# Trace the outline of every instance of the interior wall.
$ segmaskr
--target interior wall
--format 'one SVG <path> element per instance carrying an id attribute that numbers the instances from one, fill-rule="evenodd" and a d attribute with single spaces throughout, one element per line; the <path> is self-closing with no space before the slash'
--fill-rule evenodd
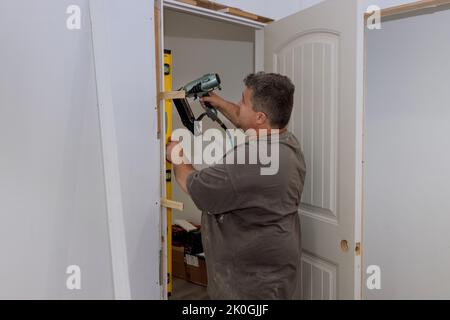
<path id="1" fill-rule="evenodd" d="M 381 290 L 365 290 L 365 299 L 449 299 L 450 285 L 447 279 L 450 266 L 450 236 L 448 230 L 450 223 L 450 198 L 448 194 L 450 177 L 450 92 L 447 87 L 450 82 L 450 41 L 450 10 L 385 22 L 381 30 L 367 31 L 366 104 L 366 127 L 365 198 L 363 256 L 365 266 L 378 265 L 381 269 Z"/>
<path id="2" fill-rule="evenodd" d="M 235 102 L 239 101 L 244 87 L 243 80 L 246 75 L 254 71 L 254 29 L 229 23 L 216 21 L 206 18 L 168 10 L 164 10 L 164 45 L 166 49 L 172 50 L 173 62 L 173 90 L 178 89 L 191 81 L 207 73 L 219 73 L 223 90 L 216 93 L 226 99 Z M 177 185 L 173 182 L 173 198 L 184 203 L 185 210 L 181 213 L 174 210 L 174 219 L 185 219 L 194 223 L 200 223 L 201 214 L 192 201 Z M 199 116 L 203 110 L 198 101 L 189 100 L 195 116 Z M 173 129 L 182 127 L 177 111 L 173 105 Z M 213 127 L 220 128 L 206 117 L 203 122 L 203 130 Z M 227 120 L 225 122 L 228 128 L 234 128 Z M 226 120 L 222 115 L 221 119 Z"/>
<path id="3" fill-rule="evenodd" d="M 0 38 L 2 42 L 0 53 L 0 142 L 1 149 L 0 166 L 0 250 L 2 254 L 0 266 L 0 299 L 66 299 L 113 298 L 113 289 L 99 125 L 92 54 L 91 32 L 88 14 L 82 16 L 82 29 L 72 33 L 66 27 L 66 8 L 72 4 L 80 5 L 82 12 L 88 12 L 88 0 L 38 1 L 12 0 L 0 2 Z M 66 268 L 70 265 L 78 265 L 81 269 L 82 290 L 68 290 L 66 286 Z"/>
<path id="4" fill-rule="evenodd" d="M 115 297 L 114 292 L 101 137 L 88 0 L 45 0 L 39 1 L 9 0 L 0 2 L 0 38 L 2 42 L 0 53 L 0 235 L 0 299 L 110 299 Z M 107 59 L 114 110 L 127 254 L 131 299 L 159 299 L 160 205 L 160 146 L 157 133 L 153 6 L 153 1 L 134 0 L 132 6 L 124 0 L 103 0 L 107 6 L 102 21 L 107 23 L 107 34 L 101 35 L 109 53 L 108 57 L 96 55 L 96 59 Z M 67 277 L 66 270 L 69 265 L 78 265 L 81 270 L 81 290 L 69 290 L 66 286 Z M 70 30 L 66 28 L 67 8 L 71 5 L 78 5 L 81 11 L 81 30 Z"/>

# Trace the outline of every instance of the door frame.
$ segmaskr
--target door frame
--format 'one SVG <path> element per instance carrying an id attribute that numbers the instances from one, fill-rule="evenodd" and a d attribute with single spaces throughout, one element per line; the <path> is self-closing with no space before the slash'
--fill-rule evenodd
<path id="1" fill-rule="evenodd" d="M 163 91 L 164 67 L 164 10 L 167 9 L 189 14 L 208 18 L 217 21 L 221 21 L 230 22 L 239 25 L 253 28 L 255 33 L 254 36 L 254 67 L 255 71 L 264 71 L 264 28 L 266 24 L 252 20 L 208 9 L 173 0 L 154 0 L 155 14 L 154 20 L 155 26 L 155 35 L 156 67 L 157 71 L 156 78 L 158 94 Z M 160 274 L 161 300 L 167 300 L 167 241 L 166 237 L 167 223 L 167 209 L 161 206 L 160 231 L 161 240 L 160 263 Z M 160 182 L 162 199 L 166 197 L 165 164 L 165 145 L 164 132 L 166 131 L 164 109 L 164 100 L 157 99 L 156 103 L 158 111 L 160 148 L 161 152 L 161 170 L 161 175 Z"/>
<path id="2" fill-rule="evenodd" d="M 239 25 L 253 28 L 255 33 L 254 37 L 255 59 L 255 71 L 263 71 L 264 67 L 264 28 L 267 24 L 249 19 L 224 13 L 222 12 L 209 9 L 174 0 L 155 0 L 162 2 L 162 7 L 160 20 L 163 24 L 163 13 L 164 9 L 171 9 L 180 12 L 208 18 L 214 20 L 228 22 Z M 162 43 L 164 45 L 164 33 L 163 26 L 161 24 L 160 35 Z"/>

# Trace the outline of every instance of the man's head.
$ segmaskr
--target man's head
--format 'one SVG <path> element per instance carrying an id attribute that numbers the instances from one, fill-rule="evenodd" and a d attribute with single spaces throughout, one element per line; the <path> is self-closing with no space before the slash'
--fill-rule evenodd
<path id="1" fill-rule="evenodd" d="M 259 73 L 249 75 L 244 79 L 245 87 L 239 104 L 240 108 L 238 121 L 240 126 L 243 130 L 254 129 L 283 129 L 288 125 L 292 111 L 293 105 L 293 99 L 295 87 L 289 78 L 279 74 L 259 72 Z"/>

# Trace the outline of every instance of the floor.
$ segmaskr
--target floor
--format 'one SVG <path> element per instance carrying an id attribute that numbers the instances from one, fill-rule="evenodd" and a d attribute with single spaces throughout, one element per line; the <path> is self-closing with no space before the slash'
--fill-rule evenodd
<path id="1" fill-rule="evenodd" d="M 173 293 L 169 299 L 170 300 L 209 300 L 207 292 L 206 287 L 194 284 L 190 282 L 177 278 L 173 278 Z"/>

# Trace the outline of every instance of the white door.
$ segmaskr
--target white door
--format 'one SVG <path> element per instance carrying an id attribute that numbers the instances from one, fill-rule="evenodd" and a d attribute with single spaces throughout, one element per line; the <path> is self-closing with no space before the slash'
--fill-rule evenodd
<path id="1" fill-rule="evenodd" d="M 303 299 L 352 299 L 360 297 L 360 256 L 359 245 L 361 228 L 360 215 L 361 161 L 361 122 L 362 102 L 360 82 L 363 76 L 357 62 L 362 61 L 363 21 L 358 9 L 357 0 L 328 0 L 308 9 L 275 22 L 265 28 L 265 71 L 284 74 L 290 77 L 296 86 L 294 109 L 290 127 L 302 145 L 307 165 L 307 175 L 299 211 L 302 225 L 302 256 L 301 295 Z"/>

